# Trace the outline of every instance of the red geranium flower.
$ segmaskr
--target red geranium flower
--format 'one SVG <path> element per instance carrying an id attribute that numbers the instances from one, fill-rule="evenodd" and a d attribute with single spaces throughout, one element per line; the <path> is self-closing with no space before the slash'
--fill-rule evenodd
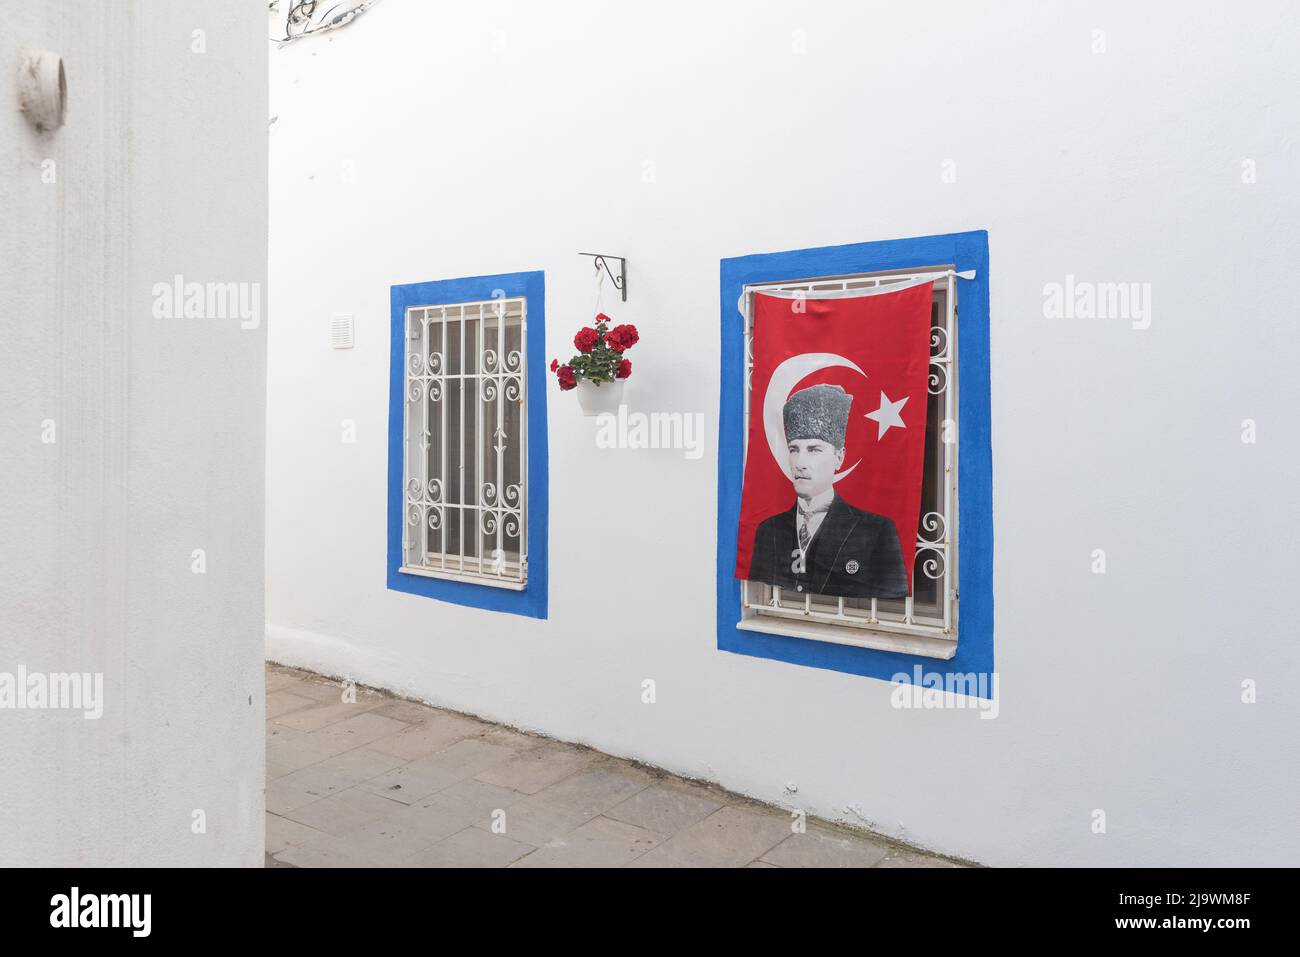
<path id="1" fill-rule="evenodd" d="M 560 389 L 564 391 L 570 390 L 576 387 L 576 380 L 572 368 L 568 365 L 558 366 L 557 373 Z"/>
<path id="2" fill-rule="evenodd" d="M 616 378 L 623 379 L 629 378 L 633 367 L 629 359 L 622 359 L 618 367 L 616 374 Z"/>
<path id="3" fill-rule="evenodd" d="M 575 335 L 574 342 L 576 348 L 583 353 L 590 353 L 599 340 L 599 335 L 596 330 L 588 327 L 584 327 Z"/>
<path id="4" fill-rule="evenodd" d="M 639 335 L 635 327 L 629 324 L 623 324 L 615 327 L 606 334 L 605 341 L 614 351 L 623 352 L 630 348 L 639 341 Z"/>
<path id="5" fill-rule="evenodd" d="M 558 359 L 553 359 L 549 367 L 551 372 L 556 372 L 558 367 Z"/>
<path id="6" fill-rule="evenodd" d="M 599 323 L 608 324 L 610 321 L 610 317 L 603 313 L 598 313 L 595 318 L 596 322 Z"/>

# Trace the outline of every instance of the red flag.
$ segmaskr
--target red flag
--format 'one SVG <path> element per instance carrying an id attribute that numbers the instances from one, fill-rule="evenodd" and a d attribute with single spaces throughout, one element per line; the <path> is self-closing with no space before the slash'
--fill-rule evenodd
<path id="1" fill-rule="evenodd" d="M 899 597 L 910 594 L 921 497 L 925 444 L 931 319 L 932 282 L 854 291 L 829 299 L 817 295 L 755 293 L 752 370 L 746 459 L 735 576 L 816 594 L 849 597 Z"/>

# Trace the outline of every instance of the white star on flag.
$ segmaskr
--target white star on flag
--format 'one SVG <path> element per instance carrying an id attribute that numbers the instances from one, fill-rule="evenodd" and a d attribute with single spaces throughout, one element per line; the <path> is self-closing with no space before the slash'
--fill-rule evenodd
<path id="1" fill-rule="evenodd" d="M 884 436 L 890 427 L 907 428 L 899 413 L 910 397 L 906 397 L 896 402 L 891 402 L 883 391 L 880 394 L 880 407 L 872 412 L 865 413 L 865 417 L 876 421 L 878 425 L 878 440 Z"/>

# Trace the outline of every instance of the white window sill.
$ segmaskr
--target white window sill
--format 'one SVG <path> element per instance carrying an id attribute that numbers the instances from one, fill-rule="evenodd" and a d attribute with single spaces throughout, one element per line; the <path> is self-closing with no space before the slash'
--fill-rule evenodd
<path id="1" fill-rule="evenodd" d="M 957 641 L 917 635 L 886 633 L 782 617 L 756 614 L 742 618 L 736 626 L 743 630 L 775 635 L 800 638 L 944 660 L 954 658 L 957 648 Z"/>
<path id="2" fill-rule="evenodd" d="M 444 571 L 412 566 L 402 566 L 398 569 L 400 573 L 444 580 L 457 581 L 516 591 L 523 591 L 527 585 L 527 581 L 523 582 L 497 578 L 492 576 L 469 574 L 459 574 L 453 571 Z"/>

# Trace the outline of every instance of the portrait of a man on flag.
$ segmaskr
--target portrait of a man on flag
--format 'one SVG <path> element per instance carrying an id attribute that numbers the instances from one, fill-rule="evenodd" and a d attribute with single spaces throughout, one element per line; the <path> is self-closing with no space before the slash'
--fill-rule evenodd
<path id="1" fill-rule="evenodd" d="M 793 508 L 764 520 L 756 532 L 749 578 L 800 591 L 847 597 L 904 597 L 909 584 L 896 528 L 892 519 L 854 507 L 836 494 L 832 479 L 845 459 L 845 434 L 853 398 L 840 386 L 822 384 L 797 392 L 784 404 L 783 419 L 796 502 Z"/>
<path id="2" fill-rule="evenodd" d="M 929 281 L 816 298 L 755 294 L 750 416 L 736 568 L 737 577 L 795 591 L 834 597 L 901 598 L 910 594 L 924 459 L 932 286 Z"/>

